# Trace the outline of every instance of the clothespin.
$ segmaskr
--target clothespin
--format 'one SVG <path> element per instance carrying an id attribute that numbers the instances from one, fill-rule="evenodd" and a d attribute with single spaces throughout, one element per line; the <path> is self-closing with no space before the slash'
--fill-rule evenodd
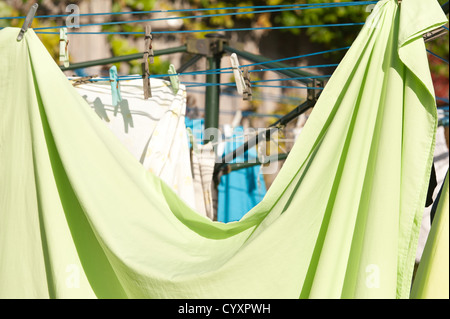
<path id="1" fill-rule="evenodd" d="M 252 93 L 250 77 L 248 67 L 245 67 L 243 70 L 243 75 L 244 79 L 245 87 L 243 94 L 244 95 L 243 100 L 251 101 L 252 99 Z"/>
<path id="2" fill-rule="evenodd" d="M 178 75 L 172 75 L 171 77 L 170 75 L 170 80 L 172 88 L 173 93 L 176 94 L 178 93 L 180 81 Z M 176 70 L 173 64 L 170 64 L 168 71 L 168 74 L 177 74 Z"/>
<path id="3" fill-rule="evenodd" d="M 141 64 L 142 70 L 143 83 L 144 93 L 144 99 L 147 99 L 152 96 L 151 93 L 151 89 L 149 75 L 150 77 L 149 66 L 149 60 L 152 65 L 154 62 L 154 55 L 152 45 L 151 25 L 145 25 L 145 46 L 143 58 L 143 63 Z"/>
<path id="4" fill-rule="evenodd" d="M 238 59 L 236 54 L 232 53 L 230 57 L 231 66 L 232 68 L 235 79 L 237 89 L 238 93 L 242 95 L 243 94 L 246 87 L 245 81 L 241 71 L 239 68 L 240 67 Z"/>
<path id="5" fill-rule="evenodd" d="M 84 77 L 78 78 L 74 80 L 71 80 L 72 85 L 75 86 L 81 85 L 84 84 L 91 82 L 90 80 L 93 78 L 98 77 L 96 76 L 88 76 Z"/>
<path id="6" fill-rule="evenodd" d="M 60 29 L 60 51 L 59 58 L 60 62 L 63 62 L 64 67 L 68 67 L 70 65 L 69 64 L 68 44 L 69 44 L 67 33 L 67 28 L 65 28 L 65 27 Z"/>
<path id="7" fill-rule="evenodd" d="M 118 79 L 117 67 L 115 65 L 110 68 L 109 72 L 110 76 L 110 80 L 112 96 L 112 104 L 115 108 L 122 100 L 121 94 L 120 91 L 120 85 Z"/>
<path id="8" fill-rule="evenodd" d="M 315 88 L 320 86 L 319 80 L 318 82 L 317 79 L 312 79 L 312 81 L 306 85 L 311 88 L 307 90 L 307 100 L 312 101 L 316 101 L 318 98 L 318 89 Z"/>
<path id="9" fill-rule="evenodd" d="M 22 40 L 25 33 L 31 25 L 32 22 L 35 16 L 38 6 L 37 2 L 36 4 L 32 5 L 28 13 L 21 29 L 17 38 L 17 41 L 21 41 Z"/>

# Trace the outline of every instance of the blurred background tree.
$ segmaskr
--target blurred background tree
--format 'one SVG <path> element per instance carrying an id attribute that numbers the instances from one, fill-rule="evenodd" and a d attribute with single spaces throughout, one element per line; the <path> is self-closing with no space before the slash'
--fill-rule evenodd
<path id="1" fill-rule="evenodd" d="M 370 7 L 363 5 L 331 8 L 321 8 L 305 10 L 292 10 L 277 12 L 252 13 L 240 15 L 192 19 L 185 19 L 182 29 L 203 29 L 220 28 L 285 26 L 364 22 L 370 12 Z M 258 41 L 262 50 L 266 47 L 274 46 L 273 39 L 282 39 L 275 46 L 284 46 L 280 51 L 287 55 L 308 47 L 312 47 L 319 50 L 327 50 L 351 45 L 359 31 L 360 27 L 347 27 L 331 28 L 320 27 L 314 28 L 277 30 L 258 32 L 238 32 L 240 41 Z M 167 10 L 174 9 L 190 9 L 273 5 L 327 3 L 331 0 L 242 0 L 168 0 L 164 1 L 150 0 L 119 0 L 112 2 L 112 12 L 145 11 L 153 11 L 157 5 L 159 9 Z M 36 2 L 40 5 L 38 15 L 55 14 L 64 14 L 67 4 L 80 4 L 83 0 L 5 0 L 0 2 L 0 16 L 24 16 L 32 4 Z M 135 53 L 142 51 L 128 39 L 139 39 L 143 35 L 108 35 L 108 40 L 112 56 L 116 56 Z M 444 94 L 443 90 L 448 89 L 448 83 L 449 71 L 448 64 L 434 57 L 430 57 L 430 65 L 439 93 Z M 447 60 L 449 56 L 449 38 L 448 34 L 428 43 L 427 47 L 433 52 Z M 55 35 L 40 34 L 42 41 L 54 58 L 57 59 L 59 37 Z M 102 26 L 103 31 L 116 31 L 143 32 L 142 24 L 129 24 Z M 119 21 L 152 18 L 151 14 L 139 15 L 116 15 L 106 16 L 109 21 Z M 157 58 L 152 68 L 153 74 L 166 73 L 170 61 Z M 34 19 L 33 27 L 57 25 L 62 23 L 63 19 Z M 344 52 L 329 53 L 322 57 L 328 63 L 338 63 L 343 56 Z M 11 20 L 0 20 L 0 27 L 13 26 L 20 27 L 24 20 L 18 19 Z M 219 10 L 209 11 L 176 13 L 180 15 L 187 16 L 231 12 Z M 129 61 L 130 73 L 140 73 L 139 61 Z M 237 12 L 246 12 L 255 11 L 254 9 L 241 9 Z M 195 33 L 190 36 L 203 37 L 205 33 Z M 349 0 L 332 0 L 333 3 L 344 2 Z M 441 5 L 448 0 L 438 0 Z"/>

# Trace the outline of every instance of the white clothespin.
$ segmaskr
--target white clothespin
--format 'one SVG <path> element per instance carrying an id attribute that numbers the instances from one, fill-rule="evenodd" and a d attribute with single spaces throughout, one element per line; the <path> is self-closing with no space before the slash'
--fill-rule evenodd
<path id="1" fill-rule="evenodd" d="M 64 67 L 68 67 L 69 65 L 69 61 L 68 46 L 69 42 L 67 34 L 67 28 L 65 27 L 60 29 L 60 49 L 59 58 L 60 62 L 63 62 Z"/>
<path id="2" fill-rule="evenodd" d="M 37 10 L 38 8 L 38 4 L 36 3 L 33 5 L 32 5 L 25 19 L 21 29 L 18 35 L 17 40 L 17 41 L 21 41 L 22 40 L 25 33 L 31 25 L 34 18 Z"/>
<path id="3" fill-rule="evenodd" d="M 176 95 L 179 89 L 180 81 L 175 68 L 173 64 L 170 64 L 168 71 L 168 74 L 176 74 L 171 76 L 170 75 L 170 80 L 172 88 L 173 93 Z"/>
<path id="4" fill-rule="evenodd" d="M 235 79 L 237 90 L 239 94 L 243 95 L 246 88 L 246 84 L 242 73 L 240 69 L 239 70 L 240 67 L 237 55 L 233 52 L 230 57 L 231 65 Z"/>

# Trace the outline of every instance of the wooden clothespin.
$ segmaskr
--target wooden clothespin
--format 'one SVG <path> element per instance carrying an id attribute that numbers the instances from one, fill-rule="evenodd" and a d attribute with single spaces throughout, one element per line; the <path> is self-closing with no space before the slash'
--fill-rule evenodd
<path id="1" fill-rule="evenodd" d="M 173 93 L 176 95 L 179 89 L 180 81 L 175 68 L 173 64 L 170 64 L 168 71 L 168 74 L 171 74 L 170 79 L 171 84 Z"/>
<path id="2" fill-rule="evenodd" d="M 90 80 L 98 76 L 94 76 L 89 76 L 78 78 L 74 80 L 71 80 L 72 85 L 76 87 L 76 86 L 92 82 Z"/>
<path id="3" fill-rule="evenodd" d="M 319 96 L 320 89 L 323 85 L 316 79 L 312 79 L 312 81 L 306 85 L 310 88 L 307 91 L 307 100 L 312 101 L 317 101 L 317 100 Z"/>
<path id="4" fill-rule="evenodd" d="M 114 65 L 110 68 L 109 72 L 110 76 L 110 80 L 112 97 L 112 106 L 117 107 L 120 101 L 121 103 L 122 99 L 120 91 L 120 85 L 118 79 L 117 67 Z"/>
<path id="5" fill-rule="evenodd" d="M 252 92 L 251 85 L 250 76 L 249 72 L 248 67 L 244 67 L 246 68 L 243 68 L 243 75 L 245 86 L 245 88 L 243 94 L 243 100 L 250 101 L 252 101 Z"/>
<path id="6" fill-rule="evenodd" d="M 26 17 L 22 27 L 18 35 L 17 40 L 17 41 L 21 41 L 22 40 L 25 33 L 31 25 L 32 22 L 35 16 L 38 6 L 37 2 L 36 4 L 32 5 Z"/>
<path id="7" fill-rule="evenodd" d="M 67 27 L 66 29 L 65 27 L 60 29 L 60 49 L 59 58 L 60 62 L 63 62 L 64 67 L 68 67 L 69 65 L 69 61 L 68 46 L 69 42 L 67 34 Z"/>
<path id="8" fill-rule="evenodd" d="M 152 41 L 151 26 L 146 24 L 145 29 L 145 46 L 143 58 L 143 63 L 141 64 L 142 68 L 143 85 L 144 93 L 144 99 L 147 99 L 151 97 L 151 91 L 149 65 L 154 63 L 154 55 L 152 45 Z"/>

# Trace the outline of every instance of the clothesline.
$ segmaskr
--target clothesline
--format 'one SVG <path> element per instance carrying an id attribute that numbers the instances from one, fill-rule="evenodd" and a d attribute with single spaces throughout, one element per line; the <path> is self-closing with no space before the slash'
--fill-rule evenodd
<path id="1" fill-rule="evenodd" d="M 284 103 L 289 104 L 293 103 L 296 104 L 300 103 L 303 99 L 301 98 L 290 96 L 270 94 L 266 93 L 258 92 L 254 92 L 253 99 L 257 98 L 260 94 L 263 98 L 262 99 L 266 101 L 270 99 L 278 103 Z M 238 98 L 242 98 L 242 96 L 227 92 L 220 92 L 221 95 L 229 96 Z M 435 99 L 438 101 L 449 103 L 449 99 L 436 96 Z M 450 105 L 445 105 L 439 106 L 438 104 L 437 109 L 448 109 Z M 189 90 L 190 92 L 197 93 L 205 93 L 204 90 Z M 272 81 L 270 80 L 276 81 L 285 80 L 283 79 L 272 79 L 266 81 Z M 274 115 L 272 116 L 278 117 L 278 115 Z M 202 109 L 196 108 L 201 111 Z"/>
<path id="2" fill-rule="evenodd" d="M 274 102 L 282 104 L 295 104 L 297 105 L 305 99 L 295 96 L 290 96 L 279 94 L 271 94 L 269 93 L 257 91 L 253 93 L 252 100 L 261 100 Z M 222 90 L 220 93 L 221 96 L 226 96 L 234 98 L 242 99 L 242 96 L 235 93 L 235 91 Z M 197 89 L 193 88 L 189 88 L 187 91 L 191 93 L 205 94 L 205 90 Z M 200 111 L 204 111 L 205 110 L 196 107 L 188 108 L 193 111 L 196 109 Z M 280 118 L 283 116 L 274 114 L 272 115 L 267 114 L 267 116 L 271 116 Z M 221 112 L 223 111 L 218 111 Z M 265 115 L 260 115 L 263 116 Z"/>
<path id="3" fill-rule="evenodd" d="M 449 99 L 448 98 L 440 97 L 436 97 L 436 100 L 443 102 L 449 103 Z"/>
<path id="4" fill-rule="evenodd" d="M 250 83 L 255 84 L 253 83 L 268 82 L 276 82 L 291 81 L 295 80 L 312 79 L 328 78 L 332 76 L 330 75 L 319 75 L 317 76 L 303 77 L 285 78 L 269 79 L 265 79 L 250 81 Z M 234 82 L 222 83 L 211 83 L 191 82 L 180 82 L 183 84 L 197 86 L 195 85 L 204 86 L 213 86 L 218 85 L 231 86 L 235 84 Z"/>
<path id="5" fill-rule="evenodd" d="M 447 64 L 449 64 L 449 61 L 443 58 L 427 49 L 427 52 L 439 59 Z"/>
<path id="6" fill-rule="evenodd" d="M 267 117 L 276 118 L 280 118 L 284 115 L 277 114 L 273 114 L 261 113 L 249 111 L 241 111 L 243 117 Z M 187 112 L 193 112 L 197 111 L 204 112 L 205 110 L 204 108 L 192 107 L 187 106 L 186 109 Z M 227 110 L 219 110 L 219 114 L 224 114 L 235 115 L 237 111 Z M 236 95 L 231 95 L 231 96 L 235 97 L 239 97 Z M 194 117 L 192 120 L 196 120 Z"/>
<path id="7" fill-rule="evenodd" d="M 211 70 L 196 71 L 186 72 L 174 74 L 151 74 L 148 78 L 162 78 L 175 76 L 194 75 L 222 74 L 230 74 L 234 72 L 230 71 L 231 67 L 224 68 Z M 276 71 L 280 70 L 297 69 L 320 68 L 335 67 L 339 64 L 324 64 L 322 65 L 316 65 L 302 66 L 279 68 L 269 68 L 263 69 L 249 70 L 250 73 L 257 72 Z M 117 81 L 125 81 L 138 79 L 142 79 L 142 75 L 125 75 L 117 77 Z M 97 78 L 92 78 L 87 81 L 94 82 L 102 82 L 106 81 L 109 82 L 109 77 L 101 77 Z M 324 76 L 320 76 L 305 77 L 301 77 L 305 79 L 318 78 L 329 77 L 328 75 Z M 301 79 L 299 78 L 287 78 L 283 79 L 278 80 L 288 80 Z M 254 82 L 261 82 L 259 81 L 251 81 Z"/>
<path id="8" fill-rule="evenodd" d="M 335 52 L 341 51 L 349 49 L 349 47 L 344 47 L 322 51 L 316 52 L 295 56 L 284 58 L 279 59 L 271 60 L 255 63 L 245 64 L 240 66 L 241 68 L 246 67 L 251 67 L 259 65 L 262 65 L 270 63 L 282 62 L 290 60 L 298 59 L 312 56 Z M 187 72 L 175 74 L 165 74 L 161 76 L 163 77 L 180 75 L 189 74 L 187 75 L 208 74 L 218 74 L 212 72 L 233 70 L 230 66 L 225 68 L 220 68 L 205 70 L 203 71 Z M 269 68 L 264 70 L 270 70 Z M 109 80 L 106 77 L 105 80 Z M 310 77 L 304 77 L 307 78 L 312 78 Z M 336 66 L 335 64 L 331 66 Z M 298 79 L 300 78 L 295 78 Z"/>
<path id="9" fill-rule="evenodd" d="M 242 6 L 210 8 L 183 9 L 163 10 L 138 11 L 118 12 L 92 13 L 79 14 L 79 16 L 91 16 L 114 15 L 133 15 L 137 14 L 170 13 L 196 12 L 209 11 L 237 10 L 252 9 L 288 8 L 291 8 L 288 10 L 298 10 L 318 8 L 343 7 L 346 6 L 357 6 L 374 4 L 378 1 L 361 1 L 359 2 L 345 2 L 337 3 L 333 2 L 329 3 L 300 4 L 271 5 L 253 6 Z M 34 18 L 62 18 L 70 16 L 72 14 L 60 14 L 58 15 L 45 15 L 37 16 Z M 19 16 L 17 17 L 0 17 L 0 20 L 22 19 L 26 16 Z M 241 14 L 250 14 L 256 12 L 245 12 Z M 197 19 L 205 16 L 195 16 Z M 174 18 L 168 16 L 167 20 Z M 179 17 L 185 19 L 190 17 Z"/>
<path id="10" fill-rule="evenodd" d="M 310 28 L 323 27 L 334 27 L 357 26 L 361 26 L 365 23 L 341 23 L 339 24 L 327 24 L 317 25 L 283 26 L 261 27 L 236 28 L 208 29 L 181 30 L 152 31 L 152 34 L 177 34 L 182 33 L 221 32 L 235 32 L 244 31 L 267 30 L 275 30 L 298 29 Z M 144 35 L 146 32 L 118 32 L 101 31 L 97 32 L 67 32 L 67 34 L 88 35 L 109 35 L 113 34 L 130 35 Z M 37 34 L 59 34 L 59 32 L 43 31 L 36 31 Z M 43 27 L 41 28 L 36 28 L 33 30 L 53 29 L 62 27 Z"/>
<path id="11" fill-rule="evenodd" d="M 187 89 L 188 88 L 192 87 L 211 86 L 234 86 L 237 84 L 233 83 L 208 83 L 188 82 L 181 82 L 181 84 L 185 84 Z M 290 88 L 297 89 L 304 89 L 308 90 L 312 89 L 319 90 L 323 90 L 323 87 L 315 87 L 299 86 L 295 86 L 275 85 L 252 85 L 252 87 L 264 87 L 277 88 L 281 88 L 292 89 Z"/>
<path id="12" fill-rule="evenodd" d="M 241 66 L 244 67 L 251 67 L 253 66 L 266 64 L 268 63 L 281 62 L 289 60 L 297 59 L 311 56 L 323 54 L 340 51 L 347 50 L 351 47 L 348 46 L 346 47 L 345 47 L 333 49 L 322 51 L 306 54 L 290 57 L 279 59 L 261 62 L 248 64 Z"/>
<path id="13" fill-rule="evenodd" d="M 193 76 L 196 75 L 219 74 L 232 73 L 232 67 L 225 67 L 227 68 L 222 68 L 198 71 L 186 72 L 174 74 L 166 74 L 150 75 L 150 78 L 158 78 L 165 77 L 189 75 Z M 285 58 L 249 64 L 242 65 L 241 68 L 254 66 L 283 61 L 296 59 L 316 55 L 349 49 L 349 47 L 340 48 L 324 51 Z M 296 67 L 276 68 L 270 68 L 251 70 L 248 72 L 256 72 L 273 71 L 291 69 L 314 68 L 335 67 L 339 64 L 325 64 L 323 65 L 301 66 Z M 253 83 L 275 81 L 281 81 L 296 80 L 320 78 L 326 78 L 332 75 L 317 75 L 319 76 L 298 77 L 279 79 L 257 80 L 250 82 Z M 208 83 L 186 82 L 182 84 L 187 84 L 191 87 L 196 86 L 213 86 L 222 85 L 226 86 L 233 85 L 233 83 Z M 130 75 L 123 76 L 120 76 L 117 80 L 119 81 L 136 79 L 140 79 L 142 76 Z M 104 78 L 89 79 L 93 82 L 100 81 L 109 81 L 109 78 L 103 77 Z M 429 50 L 426 50 L 432 55 L 440 59 L 448 64 L 448 61 L 437 55 Z M 313 88 L 312 86 L 307 88 Z"/>
<path id="14" fill-rule="evenodd" d="M 223 16 L 231 16 L 253 14 L 268 13 L 275 12 L 292 11 L 293 9 L 289 8 L 287 9 L 276 9 L 255 11 L 243 12 L 225 13 L 211 14 L 199 15 L 195 15 L 184 17 L 166 17 L 162 18 L 142 19 L 138 20 L 118 21 L 107 22 L 84 24 L 80 24 L 80 27 L 95 26 L 115 25 L 136 23 L 153 22 L 158 21 L 179 20 L 196 19 L 216 17 Z M 59 29 L 67 26 L 63 25 L 61 26 L 44 27 L 36 28 L 37 30 L 52 29 Z M 300 9 L 306 9 L 323 8 L 323 6 L 315 6 L 311 7 L 305 7 Z M 329 8 L 335 7 L 337 6 L 329 6 Z M 349 5 L 355 5 L 354 3 Z M 342 6 L 348 6 L 347 4 Z"/>

